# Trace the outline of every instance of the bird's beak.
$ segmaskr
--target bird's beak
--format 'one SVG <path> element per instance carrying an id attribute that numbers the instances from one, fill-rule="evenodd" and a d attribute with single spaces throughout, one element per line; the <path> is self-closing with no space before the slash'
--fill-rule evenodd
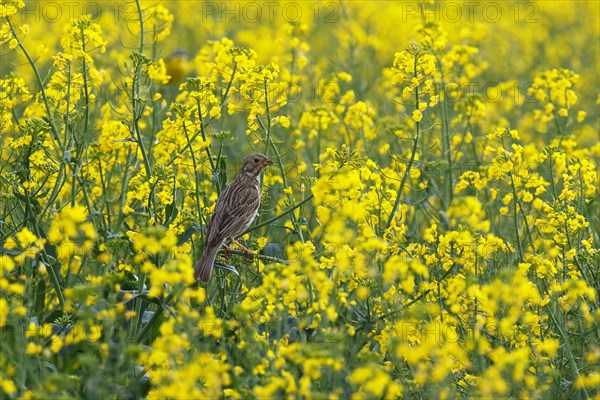
<path id="1" fill-rule="evenodd" d="M 273 164 L 273 161 L 270 159 L 266 158 L 266 159 L 262 161 L 262 166 L 265 167 L 266 167 Z"/>

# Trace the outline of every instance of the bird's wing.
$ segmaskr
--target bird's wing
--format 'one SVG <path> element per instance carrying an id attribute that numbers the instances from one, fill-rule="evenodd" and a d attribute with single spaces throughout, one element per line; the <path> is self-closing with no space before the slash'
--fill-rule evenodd
<path id="1" fill-rule="evenodd" d="M 252 222 L 255 217 L 260 204 L 260 196 L 258 187 L 253 185 L 236 186 L 232 184 L 225 189 L 217 201 L 209 226 L 207 239 L 209 240 L 216 238 L 229 239 L 243 233 Z"/>

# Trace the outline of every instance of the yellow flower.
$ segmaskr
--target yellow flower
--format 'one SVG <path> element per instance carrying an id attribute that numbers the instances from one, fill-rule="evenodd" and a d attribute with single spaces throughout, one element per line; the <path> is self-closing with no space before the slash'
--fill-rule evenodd
<path id="1" fill-rule="evenodd" d="M 358 299 L 362 300 L 366 300 L 369 296 L 369 292 L 370 293 L 368 288 L 364 286 L 359 286 L 356 291 L 356 295 Z"/>
<path id="2" fill-rule="evenodd" d="M 263 237 L 259 237 L 257 240 L 257 246 L 260 248 L 264 248 L 264 247 L 267 243 L 267 238 Z"/>
<path id="3" fill-rule="evenodd" d="M 16 235 L 17 238 L 22 247 L 26 247 L 37 240 L 37 237 L 27 228 L 25 227 L 19 231 Z"/>
<path id="4" fill-rule="evenodd" d="M 25 354 L 33 355 L 37 355 L 41 353 L 43 349 L 44 348 L 40 345 L 32 342 L 28 342 L 26 349 Z"/>
<path id="5" fill-rule="evenodd" d="M 13 381 L 9 379 L 0 378 L 0 387 L 5 394 L 11 395 L 15 394 L 17 390 L 15 385 Z M 0 15 L 2 14 L 0 11 Z"/>
<path id="6" fill-rule="evenodd" d="M 283 127 L 288 128 L 290 125 L 290 119 L 285 116 L 280 116 L 279 118 L 279 122 Z"/>
<path id="7" fill-rule="evenodd" d="M 416 122 L 420 122 L 422 120 L 423 116 L 422 112 L 418 110 L 414 110 L 412 115 L 412 119 Z"/>
<path id="8" fill-rule="evenodd" d="M 56 354 L 62 349 L 63 345 L 63 341 L 62 337 L 54 335 L 51 338 L 51 342 L 50 349 L 52 353 Z"/>

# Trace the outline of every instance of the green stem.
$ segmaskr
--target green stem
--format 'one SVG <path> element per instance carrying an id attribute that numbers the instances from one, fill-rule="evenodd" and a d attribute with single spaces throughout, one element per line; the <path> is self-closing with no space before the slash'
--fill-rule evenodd
<path id="1" fill-rule="evenodd" d="M 131 148 L 128 148 L 125 165 L 123 167 L 123 178 L 121 182 L 120 198 L 119 213 L 116 219 L 114 229 L 117 232 L 120 228 L 121 224 L 125 218 L 124 210 L 127 200 L 127 188 L 129 180 L 129 176 L 128 175 L 130 163 L 132 162 L 132 152 Z"/>
<path id="2" fill-rule="evenodd" d="M 514 221 L 515 234 L 517 245 L 519 257 L 519 262 L 524 262 L 524 255 L 519 233 L 518 214 L 518 205 L 516 188 L 513 177 L 512 173 L 508 173 L 511 180 L 511 184 L 513 196 L 513 223 Z"/>
<path id="3" fill-rule="evenodd" d="M 143 340 L 158 320 L 164 314 L 162 309 L 154 312 L 151 318 L 144 326 L 139 334 L 136 338 L 136 342 L 139 343 Z M 163 303 L 164 304 L 168 305 L 174 297 L 174 293 L 170 293 L 167 297 Z"/>
<path id="4" fill-rule="evenodd" d="M 266 154 L 269 146 L 270 145 L 271 123 L 270 109 L 269 100 L 268 83 L 266 77 L 264 80 L 265 103 L 267 121 L 266 128 L 266 140 L 264 153 Z"/>
<path id="5" fill-rule="evenodd" d="M 140 96 L 140 81 L 139 83 L 141 68 L 140 64 L 137 64 L 134 71 L 134 75 L 132 81 L 132 92 L 131 94 L 132 98 L 133 124 L 133 129 L 136 141 L 140 149 L 144 163 L 144 165 L 146 172 L 146 177 L 149 181 L 151 177 L 151 168 L 148 156 L 146 152 L 144 143 L 139 125 L 139 121 L 142 117 L 143 114 Z"/>
<path id="6" fill-rule="evenodd" d="M 442 126 L 442 135 L 443 153 L 446 158 L 448 171 L 446 175 L 447 183 L 446 181 L 447 191 L 446 208 L 450 207 L 453 197 L 453 163 L 451 149 L 451 145 L 449 125 L 449 118 L 445 100 L 442 100 L 439 104 L 441 112 Z M 440 70 L 441 78 L 442 91 L 445 91 L 445 82 L 443 66 L 440 58 L 436 54 L 436 59 Z"/>
<path id="7" fill-rule="evenodd" d="M 270 145 L 271 146 L 276 155 L 276 159 L 281 175 L 284 187 L 288 188 L 288 184 L 282 159 L 281 155 L 274 142 L 271 136 L 272 126 L 272 119 L 270 113 L 270 106 L 268 98 L 269 93 L 268 90 L 268 83 L 265 78 L 264 83 L 266 118 L 267 118 L 266 125 L 259 119 L 258 120 L 266 134 L 265 155 Z M 301 228 L 295 215 L 291 214 L 291 221 L 302 243 L 305 242 Z M 289 194 L 287 198 L 290 203 L 294 204 L 294 199 Z"/>
<path id="8" fill-rule="evenodd" d="M 564 332 L 557 319 L 551 307 L 552 302 L 551 302 L 545 306 L 552 322 L 558 331 L 559 335 L 561 338 L 562 345 L 561 347 L 565 350 L 571 371 L 572 375 L 571 378 L 574 383 L 579 377 L 579 370 L 577 366 L 571 345 L 569 341 L 569 336 Z M 584 398 L 590 398 L 584 386 L 580 389 L 584 392 Z"/>
<path id="9" fill-rule="evenodd" d="M 290 262 L 276 257 L 267 256 L 262 254 L 257 254 L 255 253 L 249 254 L 243 251 L 230 249 L 228 250 L 221 250 L 220 252 L 244 257 L 248 257 L 259 259 L 266 261 L 275 263 L 290 264 Z"/>
<path id="10" fill-rule="evenodd" d="M 263 226 L 269 225 L 279 219 L 292 212 L 306 203 L 311 200 L 315 195 L 311 194 L 304 199 L 290 208 L 280 214 L 260 223 L 253 226 L 246 230 L 245 233 L 253 231 Z"/>
<path id="11" fill-rule="evenodd" d="M 198 114 L 198 118 L 200 125 L 200 130 L 203 141 L 206 142 L 206 136 L 201 106 L 200 99 L 196 97 L 197 110 Z M 211 166 L 211 170 L 213 174 L 216 173 L 217 167 L 213 161 L 209 146 L 205 146 L 205 150 L 208 159 Z M 194 152 L 193 151 L 191 142 L 188 138 L 188 145 L 190 149 L 190 153 Z M 221 188 L 218 188 L 220 193 Z"/>
<path id="12" fill-rule="evenodd" d="M 23 45 L 21 41 L 16 34 L 10 18 L 7 21 L 15 39 L 17 38 L 18 46 L 21 50 L 27 59 L 32 68 L 35 75 L 40 88 L 40 90 L 48 118 L 47 117 L 47 121 L 50 125 L 52 134 L 54 138 L 58 144 L 62 154 L 64 154 L 64 149 L 63 144 L 60 140 L 59 134 L 52 116 L 50 105 L 46 92 L 44 84 L 38 70 L 35 66 L 34 62 L 30 55 Z"/>
<path id="13" fill-rule="evenodd" d="M 396 198 L 391 211 L 387 220 L 384 231 L 390 228 L 391 225 L 396 213 L 401 200 L 402 194 L 416 156 L 418 145 L 418 141 L 420 133 L 420 122 L 416 122 L 416 130 L 415 135 L 413 139 L 413 146 L 411 151 L 411 155 L 405 172 L 396 195 Z M 419 91 L 418 86 L 415 89 L 415 109 L 418 110 L 419 108 Z M 414 70 L 414 74 L 416 78 L 417 75 L 417 69 L 418 55 L 415 55 Z"/>
<path id="14" fill-rule="evenodd" d="M 45 251 L 43 253 L 46 260 L 45 262 L 47 266 L 46 270 L 48 273 L 54 289 L 55 289 L 61 310 L 65 308 L 65 301 L 60 284 L 58 277 L 52 265 L 48 261 L 48 257 Z"/>
<path id="15" fill-rule="evenodd" d="M 144 23 L 143 12 L 141 7 L 140 0 L 135 0 L 138 13 L 139 22 L 140 28 L 140 46 L 139 51 L 142 55 L 143 54 L 145 45 L 144 35 L 145 35 Z"/>
<path id="16" fill-rule="evenodd" d="M 85 57 L 83 57 L 83 66 L 84 96 L 85 104 L 84 125 L 82 131 L 82 137 L 87 131 L 89 126 L 90 106 L 89 98 L 88 81 L 88 68 L 87 63 Z M 82 50 L 84 53 L 86 52 L 85 47 L 85 39 L 84 30 L 82 26 L 81 30 L 82 38 Z M 68 114 L 68 108 L 67 111 Z"/>
<path id="17" fill-rule="evenodd" d="M 199 190 L 200 180 L 197 173 L 198 169 L 198 164 L 196 160 L 196 157 L 193 151 L 190 151 L 190 156 L 192 160 L 192 164 L 195 172 L 194 174 L 195 180 L 195 189 L 196 205 L 197 211 L 199 218 L 202 214 L 202 210 L 200 204 L 200 192 Z M 192 149 L 191 142 L 187 128 L 184 119 L 183 124 L 183 129 L 189 148 Z"/>

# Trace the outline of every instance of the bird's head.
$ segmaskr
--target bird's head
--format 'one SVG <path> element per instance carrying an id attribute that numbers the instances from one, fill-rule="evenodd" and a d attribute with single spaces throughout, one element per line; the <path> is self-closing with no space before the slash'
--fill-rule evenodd
<path id="1" fill-rule="evenodd" d="M 265 168 L 274 163 L 271 159 L 266 156 L 262 154 L 255 154 L 249 156 L 245 158 L 243 162 L 239 173 L 249 177 L 257 177 L 263 172 Z"/>

